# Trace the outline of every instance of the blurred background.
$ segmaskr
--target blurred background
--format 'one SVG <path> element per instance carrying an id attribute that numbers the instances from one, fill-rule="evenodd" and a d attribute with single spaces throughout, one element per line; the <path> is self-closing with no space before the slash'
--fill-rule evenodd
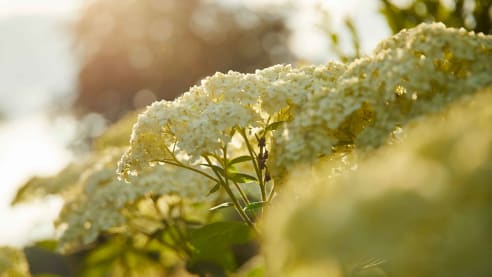
<path id="1" fill-rule="evenodd" d="M 202 78 L 218 71 L 225 72 L 232 70 L 247 72 L 279 63 L 323 63 L 338 58 L 330 49 L 326 31 L 319 25 L 327 23 L 326 13 L 320 13 L 320 6 L 330 13 L 330 26 L 335 29 L 342 25 L 344 16 L 350 15 L 357 18 L 356 23 L 366 28 L 371 23 L 371 32 L 364 32 L 362 37 L 364 50 L 369 51 L 381 39 L 391 34 L 382 18 L 377 16 L 377 1 L 329 1 L 272 1 L 138 0 L 95 0 L 91 1 L 73 0 L 0 0 L 0 98 L 0 171 L 2 175 L 0 190 L 0 245 L 22 246 L 38 239 L 53 236 L 52 222 L 62 205 L 61 200 L 55 198 L 45 201 L 9 207 L 18 187 L 34 175 L 46 176 L 55 173 L 78 155 L 88 150 L 91 139 L 99 134 L 110 124 L 130 110 L 141 108 L 158 99 L 172 99 L 184 92 Z"/>
<path id="2" fill-rule="evenodd" d="M 332 60 L 348 61 L 371 51 L 378 42 L 403 28 L 411 27 L 423 21 L 443 21 L 449 26 L 463 26 L 469 29 L 490 33 L 491 10 L 489 0 L 474 1 L 406 0 L 397 1 L 377 0 L 247 0 L 31 0 L 0 0 L 0 127 L 0 171 L 2 175 L 0 190 L 0 245 L 23 246 L 33 241 L 54 236 L 52 223 L 62 204 L 60 199 L 52 198 L 45 201 L 9 207 L 17 188 L 34 175 L 46 176 L 55 173 L 70 161 L 89 150 L 91 140 L 103 132 L 107 126 L 129 111 L 142 108 L 156 100 L 175 98 L 201 79 L 218 71 L 225 72 L 231 70 L 246 72 L 280 63 L 305 64 L 322 64 Z"/>

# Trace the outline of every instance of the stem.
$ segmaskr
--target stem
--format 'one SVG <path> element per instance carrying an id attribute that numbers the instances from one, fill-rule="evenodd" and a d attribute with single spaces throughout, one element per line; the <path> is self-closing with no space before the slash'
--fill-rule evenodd
<path id="1" fill-rule="evenodd" d="M 221 186 L 223 187 L 230 198 L 231 199 L 236 210 L 244 221 L 254 230 L 259 233 L 259 232 L 256 227 L 251 220 L 243 210 L 237 199 L 232 192 L 225 181 L 220 177 L 220 174 L 215 168 L 211 167 L 212 169 L 220 181 Z M 205 159 L 210 166 L 212 165 L 212 163 L 208 157 L 204 156 Z"/>
<path id="2" fill-rule="evenodd" d="M 188 247 L 187 241 L 179 229 L 179 228 L 180 227 L 175 224 L 171 224 L 165 220 L 162 220 L 169 231 L 169 234 L 173 239 L 180 247 L 178 248 L 181 249 L 190 258 L 192 254 L 191 251 Z"/>
<path id="3" fill-rule="evenodd" d="M 250 204 L 250 202 L 247 196 L 239 185 L 236 181 L 233 181 L 233 185 L 234 184 L 236 188 L 239 192 L 242 198 L 245 203 L 246 204 Z"/>
<path id="4" fill-rule="evenodd" d="M 156 240 L 161 244 L 169 248 L 172 250 L 174 250 L 176 254 L 177 254 L 182 258 L 186 259 L 190 257 L 191 257 L 191 253 L 188 253 L 188 249 L 185 250 L 185 249 L 179 247 L 178 245 L 165 241 L 163 237 L 163 231 L 165 230 L 162 230 L 158 232 L 158 234 L 152 238 Z M 172 236 L 171 233 L 170 236 Z M 173 238 L 174 240 L 176 239 L 174 238 Z"/>
<path id="5" fill-rule="evenodd" d="M 263 169 L 258 164 L 260 173 L 259 179 L 260 183 L 262 198 L 263 203 L 265 200 L 266 202 L 266 184 L 265 186 L 266 172 L 264 177 L 263 175 L 262 177 L 263 171 L 262 171 Z M 259 158 L 260 156 L 263 160 L 264 154 L 264 147 L 265 146 L 261 145 L 259 147 L 260 154 L 259 152 Z M 263 213 L 263 208 L 262 211 Z"/>
<path id="6" fill-rule="evenodd" d="M 184 164 L 176 159 L 173 160 L 175 160 L 174 162 L 170 161 L 160 161 L 158 162 L 162 162 L 179 167 L 180 167 L 193 171 L 202 175 L 214 181 L 215 182 L 219 182 L 219 180 L 218 180 L 212 176 L 200 170 Z"/>
<path id="7" fill-rule="evenodd" d="M 276 183 L 272 182 L 272 187 L 268 196 L 267 200 L 268 204 L 272 199 L 274 194 L 275 188 L 275 184 Z"/>
<path id="8" fill-rule="evenodd" d="M 180 248 L 175 244 L 173 244 L 167 241 L 163 238 L 163 234 L 165 230 L 166 229 L 160 229 L 148 235 L 149 240 L 145 243 L 146 247 L 152 240 L 158 241 L 157 242 L 166 247 L 172 250 L 179 256 L 184 259 L 188 258 L 190 256 L 189 255 L 186 250 Z M 160 221 L 164 224 L 165 227 L 169 225 L 166 224 L 168 223 L 163 220 L 164 221 Z"/>
<path id="9" fill-rule="evenodd" d="M 184 236 L 180 229 L 180 225 L 172 218 L 170 214 L 164 215 L 159 208 L 156 200 L 152 200 L 155 208 L 162 220 L 161 221 L 166 229 L 167 229 L 169 234 L 173 240 L 175 244 L 175 249 L 173 250 L 179 249 L 183 251 L 186 256 L 191 257 L 192 253 L 191 249 L 189 249 L 186 236 Z M 181 210 L 179 215 L 184 216 L 183 212 Z M 167 219 L 165 218 L 169 218 L 169 222 Z M 168 245 L 172 245 L 169 242 Z"/>
<path id="10" fill-rule="evenodd" d="M 254 151 L 254 150 L 250 144 L 244 129 L 240 129 L 240 133 L 244 140 L 246 144 L 249 153 L 252 157 L 252 161 L 255 171 L 257 175 L 262 197 L 262 201 L 266 201 L 266 195 L 264 183 L 263 184 L 262 172 L 258 165 L 257 160 L 258 157 Z"/>

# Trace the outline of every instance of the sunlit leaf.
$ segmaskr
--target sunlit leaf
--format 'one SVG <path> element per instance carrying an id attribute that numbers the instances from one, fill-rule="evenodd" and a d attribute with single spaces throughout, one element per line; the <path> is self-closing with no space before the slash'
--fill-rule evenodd
<path id="1" fill-rule="evenodd" d="M 257 202 L 253 202 L 247 205 L 247 206 L 242 210 L 247 211 L 255 210 L 266 206 L 270 203 L 266 202 L 261 201 Z"/>
<path id="2" fill-rule="evenodd" d="M 232 165 L 235 164 L 245 162 L 252 160 L 252 157 L 248 155 L 243 155 L 245 156 L 240 156 L 235 158 L 228 162 L 228 165 Z"/>
<path id="3" fill-rule="evenodd" d="M 257 181 L 257 178 L 254 176 L 248 174 L 242 173 L 230 173 L 229 179 L 238 183 L 245 183 L 253 181 Z"/>
<path id="4" fill-rule="evenodd" d="M 270 131 L 276 130 L 286 121 L 276 121 L 278 122 L 274 122 L 270 124 L 265 128 L 265 132 Z"/>
<path id="5" fill-rule="evenodd" d="M 226 203 L 222 203 L 209 209 L 209 211 L 214 211 L 225 208 L 233 206 L 233 203 L 231 202 L 224 202 Z"/>

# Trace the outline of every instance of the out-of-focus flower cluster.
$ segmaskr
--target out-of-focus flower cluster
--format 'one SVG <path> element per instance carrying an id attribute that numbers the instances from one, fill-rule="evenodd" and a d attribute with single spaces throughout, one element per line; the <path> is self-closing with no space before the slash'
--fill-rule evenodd
<path id="1" fill-rule="evenodd" d="M 285 194 L 265 219 L 266 251 L 272 276 L 490 276 L 492 272 L 490 261 L 492 238 L 492 185 L 492 111 L 489 106 L 492 101 L 492 89 L 453 104 L 450 109 L 432 116 L 408 127 L 407 136 L 403 142 L 385 146 L 373 152 L 367 160 L 360 162 L 357 170 L 336 178 L 334 182 L 323 173 L 330 172 L 331 164 L 320 165 L 316 174 L 304 174 L 303 178 L 291 179 L 290 187 L 299 187 L 299 181 L 314 183 L 301 197 L 298 193 Z"/>
<path id="2" fill-rule="evenodd" d="M 95 241 L 100 234 L 117 228 L 128 231 L 128 218 L 125 213 L 125 208 L 143 198 L 174 195 L 192 203 L 207 203 L 213 201 L 214 197 L 207 197 L 207 193 L 213 185 L 205 178 L 184 169 L 165 165 L 149 168 L 142 171 L 138 177 L 132 177 L 124 181 L 119 179 L 116 173 L 117 163 L 127 147 L 119 147 L 123 144 L 119 135 L 128 133 L 134 120 L 127 118 L 117 123 L 98 139 L 94 143 L 99 150 L 91 153 L 86 157 L 70 164 L 58 174 L 50 177 L 34 177 L 25 184 L 18 192 L 14 200 L 15 204 L 50 195 L 60 195 L 64 198 L 65 203 L 59 216 L 55 223 L 61 233 L 58 243 L 59 250 L 63 252 L 72 252 Z"/>
<path id="3" fill-rule="evenodd" d="M 354 145 L 358 148 L 376 147 L 382 144 L 390 135 L 400 131 L 400 127 L 419 115 L 437 111 L 447 104 L 464 95 L 472 93 L 481 88 L 492 85 L 492 37 L 459 29 L 447 28 L 442 24 L 422 24 L 413 29 L 405 30 L 379 44 L 373 55 L 359 59 L 347 65 L 345 70 L 341 71 L 331 86 L 327 86 L 313 94 L 295 117 L 275 139 L 277 154 L 271 164 L 272 171 L 283 172 L 294 164 L 301 162 L 310 162 L 323 155 L 329 155 L 340 145 Z"/>
<path id="4" fill-rule="evenodd" d="M 0 247 L 0 277 L 27 277 L 32 275 L 29 272 L 29 267 L 26 258 L 24 254 L 21 250 L 9 247 Z"/>
<path id="5" fill-rule="evenodd" d="M 131 147 L 121 160 L 119 171 L 125 173 L 138 170 L 150 164 L 171 159 L 175 156 L 179 156 L 183 159 L 189 158 L 196 159 L 203 155 L 220 153 L 231 140 L 233 130 L 240 129 L 265 128 L 268 123 L 289 120 L 293 112 L 299 109 L 313 92 L 331 86 L 335 76 L 339 75 L 344 67 L 335 63 L 324 66 L 308 66 L 297 69 L 289 65 L 278 65 L 261 70 L 257 70 L 254 74 L 243 74 L 231 71 L 227 74 L 219 73 L 203 80 L 200 86 L 193 87 L 182 96 L 172 102 L 166 101 L 155 102 L 144 113 L 140 115 L 134 127 L 131 139 Z"/>
<path id="6" fill-rule="evenodd" d="M 212 198 L 207 199 L 207 193 L 214 184 L 197 174 L 180 168 L 169 166 L 160 166 L 148 168 L 137 177 L 130 178 L 126 182 L 117 178 L 116 171 L 117 162 L 123 153 L 122 149 L 107 149 L 105 155 L 98 155 L 99 162 L 85 172 L 79 181 L 80 185 L 64 198 L 66 202 L 55 224 L 64 231 L 58 243 L 62 250 L 69 251 L 91 243 L 103 232 L 118 227 L 124 226 L 127 222 L 124 211 L 126 206 L 133 203 L 142 198 L 150 196 L 174 195 L 197 202 L 212 200 Z"/>

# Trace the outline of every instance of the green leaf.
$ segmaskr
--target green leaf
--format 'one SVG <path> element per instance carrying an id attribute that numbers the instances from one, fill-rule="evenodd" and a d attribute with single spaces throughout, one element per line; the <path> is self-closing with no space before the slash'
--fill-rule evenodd
<path id="1" fill-rule="evenodd" d="M 227 271 L 235 270 L 236 262 L 231 247 L 234 245 L 248 243 L 253 237 L 252 230 L 244 223 L 236 221 L 228 221 L 226 222 L 218 222 L 207 225 L 199 229 L 192 231 L 191 236 L 190 243 L 194 249 L 191 260 L 191 264 L 210 262 L 218 264 Z"/>
<path id="2" fill-rule="evenodd" d="M 233 206 L 233 203 L 231 202 L 224 202 L 226 203 L 222 203 L 213 207 L 208 210 L 210 211 L 214 211 L 225 208 Z"/>
<path id="3" fill-rule="evenodd" d="M 239 163 L 246 162 L 252 160 L 252 157 L 248 155 L 243 155 L 245 156 L 240 156 L 233 159 L 228 162 L 228 165 L 231 165 Z"/>
<path id="4" fill-rule="evenodd" d="M 87 266 L 93 266 L 100 265 L 109 266 L 114 260 L 118 259 L 125 250 L 126 246 L 126 241 L 121 238 L 116 238 L 104 243 L 100 245 L 88 254 L 84 259 L 84 264 Z"/>
<path id="5" fill-rule="evenodd" d="M 208 195 L 210 195 L 216 192 L 220 189 L 220 183 L 217 183 L 208 193 Z"/>
<path id="6" fill-rule="evenodd" d="M 257 181 L 257 178 L 254 176 L 248 174 L 240 173 L 229 173 L 229 179 L 238 183 L 244 183 L 253 181 Z"/>
<path id="7" fill-rule="evenodd" d="M 35 246 L 44 250 L 51 252 L 55 252 L 56 250 L 57 245 L 57 241 L 55 240 L 50 240 L 49 239 L 45 240 L 37 241 L 35 244 Z"/>
<path id="8" fill-rule="evenodd" d="M 278 122 L 274 122 L 270 124 L 265 128 L 265 132 L 270 131 L 276 130 L 286 121 L 276 121 Z"/>
<path id="9" fill-rule="evenodd" d="M 264 207 L 268 205 L 268 202 L 264 202 L 261 201 L 257 202 L 253 202 L 249 204 L 245 207 L 242 209 L 245 211 L 249 211 L 258 209 Z"/>
<path id="10" fill-rule="evenodd" d="M 215 165 L 206 164 L 202 164 L 200 165 L 208 167 L 216 171 L 223 176 L 224 176 L 224 172 L 225 172 L 223 168 L 219 166 Z"/>

